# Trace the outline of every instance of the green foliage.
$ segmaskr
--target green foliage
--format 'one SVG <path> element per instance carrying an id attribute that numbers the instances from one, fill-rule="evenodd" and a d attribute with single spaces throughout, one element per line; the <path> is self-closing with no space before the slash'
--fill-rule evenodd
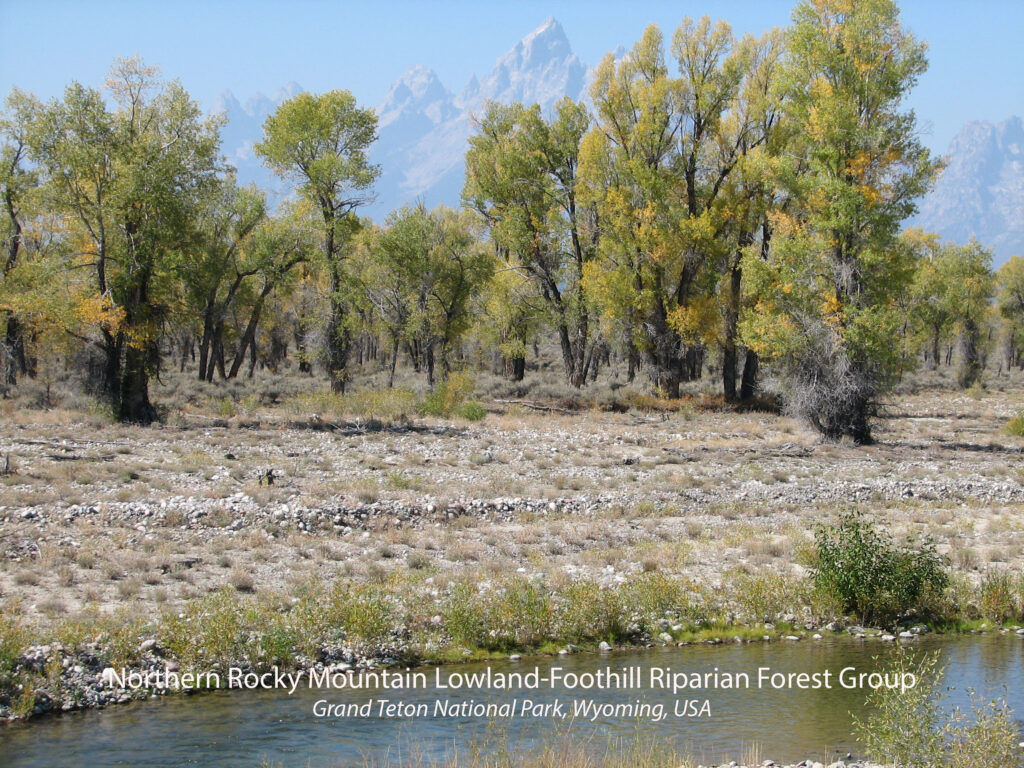
<path id="1" fill-rule="evenodd" d="M 379 169 L 368 161 L 367 149 L 376 138 L 377 120 L 373 110 L 360 108 L 349 91 L 334 90 L 320 95 L 304 92 L 282 103 L 264 124 L 264 138 L 253 147 L 256 152 L 278 174 L 295 182 L 304 196 L 318 205 L 328 223 L 335 224 L 338 218 L 366 199 L 369 189 L 379 173 Z"/>
<path id="2" fill-rule="evenodd" d="M 0 679 L 11 673 L 18 659 L 22 653 L 31 642 L 32 636 L 28 628 L 18 616 L 15 611 L 8 607 L 0 613 Z"/>
<path id="3" fill-rule="evenodd" d="M 979 609 L 983 617 L 999 623 L 1017 619 L 1024 619 L 1024 578 L 1019 574 L 1013 574 L 1004 570 L 989 570 L 984 575 L 978 590 Z"/>
<path id="4" fill-rule="evenodd" d="M 367 150 L 376 138 L 377 118 L 373 110 L 360 108 L 349 91 L 335 90 L 319 95 L 303 93 L 282 103 L 264 124 L 264 138 L 254 146 L 255 151 L 279 175 L 295 182 L 304 198 L 319 211 L 322 221 L 324 266 L 328 274 L 328 296 L 330 312 L 325 331 L 326 360 L 333 390 L 340 392 L 345 389 L 352 334 L 350 301 L 343 288 L 352 278 L 344 264 L 343 251 L 359 224 L 354 215 L 355 209 L 371 199 L 370 188 L 381 170 L 369 162 Z"/>
<path id="5" fill-rule="evenodd" d="M 492 309 L 506 357 L 521 357 L 517 342 L 524 345 L 537 316 L 543 313 L 558 331 L 567 382 L 579 388 L 585 382 L 585 359 L 592 342 L 590 323 L 591 304 L 583 280 L 585 267 L 594 259 L 597 233 L 594 207 L 582 205 L 577 196 L 580 143 L 591 122 L 586 107 L 563 98 L 555 107 L 555 114 L 549 121 L 542 116 L 540 106 L 488 104 L 477 135 L 471 137 L 466 159 L 466 183 L 462 198 L 487 222 L 491 236 L 508 269 L 534 284 L 533 303 Z M 525 293 L 513 278 L 494 282 L 496 291 Z M 519 317 L 527 321 L 521 328 L 512 327 Z"/>
<path id="6" fill-rule="evenodd" d="M 899 675 L 914 674 L 917 684 L 905 691 L 883 687 L 871 694 L 866 702 L 872 713 L 863 720 L 853 718 L 858 737 L 874 760 L 907 768 L 931 768 L 942 764 L 944 746 L 941 734 L 941 676 L 937 654 L 928 654 L 915 658 L 905 651 L 901 651 L 887 673 Z"/>
<path id="7" fill-rule="evenodd" d="M 627 615 L 620 590 L 603 588 L 597 583 L 587 580 L 580 580 L 567 585 L 559 594 L 556 601 L 556 631 L 559 636 L 571 642 L 595 642 L 603 640 L 613 643 L 620 642 L 626 637 Z"/>
<path id="8" fill-rule="evenodd" d="M 785 614 L 796 614 L 802 606 L 809 602 L 805 583 L 782 574 L 773 573 L 755 574 L 733 573 L 728 580 L 729 590 L 733 595 L 740 609 L 739 614 L 742 621 L 749 624 L 777 621 L 779 617 Z"/>
<path id="9" fill-rule="evenodd" d="M 891 0 L 869 0 L 852 4 L 839 0 L 799 3 L 788 31 L 788 60 L 782 79 L 795 138 L 776 171 L 776 182 L 790 204 L 768 216 L 773 230 L 770 253 L 751 247 L 742 262 L 755 299 L 740 324 L 744 341 L 761 355 L 779 360 L 787 380 L 789 405 L 830 439 L 848 436 L 858 442 L 871 441 L 868 417 L 875 399 L 890 386 L 901 362 L 899 345 L 895 343 L 902 320 L 898 301 L 911 281 L 912 263 L 907 249 L 896 247 L 901 222 L 915 210 L 915 200 L 924 193 L 939 168 L 916 136 L 913 112 L 899 112 L 900 103 L 926 67 L 925 46 L 902 28 L 897 5 Z"/>
<path id="10" fill-rule="evenodd" d="M 492 651 L 506 651 L 535 648 L 550 638 L 552 613 L 551 597 L 543 588 L 524 578 L 518 577 L 497 584 L 483 593 L 468 585 L 459 585 L 449 597 L 445 607 L 445 624 L 453 640 L 459 643 Z"/>
<path id="11" fill-rule="evenodd" d="M 377 318 L 379 329 L 391 341 L 392 367 L 402 344 L 412 351 L 417 364 L 427 370 L 429 383 L 433 386 L 435 349 L 439 353 L 443 379 L 450 373 L 454 351 L 472 324 L 472 299 L 481 292 L 493 273 L 494 260 L 473 234 L 471 216 L 442 206 L 430 211 L 421 205 L 414 208 L 406 207 L 389 215 L 386 227 L 370 238 L 357 268 L 358 298 L 354 301 L 363 303 L 365 314 Z"/>
<path id="12" fill-rule="evenodd" d="M 821 525 L 816 532 L 816 557 L 812 572 L 814 586 L 824 594 L 834 597 L 845 612 L 856 614 L 863 623 L 889 624 L 910 611 L 925 617 L 931 612 L 948 583 L 948 576 L 932 542 L 927 538 L 916 548 L 911 542 L 903 546 L 896 546 L 890 537 L 856 511 L 843 516 L 836 526 Z"/>
<path id="13" fill-rule="evenodd" d="M 470 375 L 460 372 L 451 375 L 445 380 L 439 383 L 425 399 L 420 407 L 420 412 L 426 416 L 449 416 L 469 398 L 474 393 L 475 383 Z"/>
<path id="14" fill-rule="evenodd" d="M 1013 417 L 1009 419 L 1005 427 L 1006 433 L 1019 437 L 1024 437 L 1024 411 L 1020 411 Z"/>
<path id="15" fill-rule="evenodd" d="M 1012 256 L 1000 268 L 997 274 L 998 291 L 997 298 L 997 306 L 1004 325 L 1004 347 L 1006 354 L 1006 363 L 1008 368 L 1014 365 L 1019 365 L 1024 358 L 1024 257 Z"/>
<path id="16" fill-rule="evenodd" d="M 1004 698 L 985 700 L 971 692 L 972 702 L 970 715 L 958 709 L 946 716 L 941 709 L 943 670 L 939 668 L 937 653 L 914 656 L 902 649 L 895 661 L 884 673 L 890 676 L 915 675 L 916 685 L 907 689 L 881 687 L 870 694 L 866 703 L 871 713 L 862 720 L 854 717 L 857 735 L 874 761 L 903 768 L 985 768 L 996 765 L 1012 768 L 1024 766 L 1024 759 L 1018 746 L 1019 732 L 1012 711 Z"/>
<path id="17" fill-rule="evenodd" d="M 97 343 L 106 358 L 101 387 L 122 420 L 149 423 L 157 417 L 148 397 L 148 378 L 159 356 L 158 338 L 162 325 L 167 321 L 178 290 L 176 252 L 188 246 L 206 194 L 217 183 L 219 140 L 217 119 L 203 119 L 197 106 L 177 82 L 160 82 L 157 70 L 145 66 L 138 58 L 117 61 L 106 84 L 116 106 L 112 111 L 99 91 L 74 83 L 67 87 L 63 100 L 54 100 L 41 109 L 30 136 L 31 157 L 45 180 L 48 203 L 64 218 L 54 223 L 54 233 L 65 246 L 65 273 L 48 287 L 71 297 L 74 311 L 53 320 L 81 338 Z"/>
<path id="18" fill-rule="evenodd" d="M 599 265 L 586 270 L 585 285 L 602 305 L 608 326 L 645 353 L 655 385 L 669 397 L 677 397 L 685 356 L 703 344 L 719 341 L 723 334 L 716 296 L 723 272 L 732 272 L 737 248 L 752 241 L 764 208 L 765 157 L 777 107 L 771 82 L 781 50 L 776 34 L 736 41 L 728 24 L 704 18 L 697 22 L 685 19 L 673 36 L 671 52 L 679 78 L 670 77 L 661 30 L 651 25 L 629 55 L 618 60 L 608 54 L 599 66 L 591 89 L 599 126 L 587 135 L 580 150 L 581 200 L 595 206 L 603 229 L 598 247 Z"/>
<path id="19" fill-rule="evenodd" d="M 486 417 L 487 412 L 484 406 L 475 400 L 465 402 L 457 406 L 453 410 L 453 414 L 458 417 L 470 421 L 479 421 Z"/>

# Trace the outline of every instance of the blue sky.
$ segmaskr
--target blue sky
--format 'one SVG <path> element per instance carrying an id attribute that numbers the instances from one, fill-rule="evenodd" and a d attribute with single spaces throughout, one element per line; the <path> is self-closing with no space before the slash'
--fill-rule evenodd
<path id="1" fill-rule="evenodd" d="M 588 65 L 619 45 L 631 46 L 648 23 L 657 23 L 669 34 L 687 14 L 728 20 L 739 34 L 787 24 L 792 3 L 745 0 L 590 2 L 519 0 L 376 2 L 193 0 L 0 0 L 0 91 L 7 93 L 13 84 L 45 98 L 57 96 L 71 79 L 99 86 L 114 57 L 141 54 L 148 63 L 160 66 L 165 76 L 178 78 L 204 107 L 210 108 L 219 92 L 230 88 L 241 100 L 258 91 L 270 94 L 291 80 L 312 91 L 347 87 L 363 104 L 377 105 L 391 84 L 408 67 L 419 63 L 434 69 L 448 88 L 458 93 L 472 74 L 486 75 L 497 56 L 551 15 L 561 22 L 575 51 Z M 1024 5 L 1020 0 L 908 0 L 902 4 L 904 22 L 919 37 L 929 41 L 931 67 L 908 100 L 925 126 L 925 142 L 941 152 L 965 120 L 1001 120 L 1013 114 L 1024 115 Z"/>

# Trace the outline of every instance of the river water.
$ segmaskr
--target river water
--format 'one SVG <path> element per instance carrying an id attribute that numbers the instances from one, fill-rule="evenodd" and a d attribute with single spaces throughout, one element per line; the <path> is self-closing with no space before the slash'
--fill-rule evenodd
<path id="1" fill-rule="evenodd" d="M 852 734 L 851 713 L 864 715 L 865 690 L 840 686 L 839 671 L 852 666 L 859 672 L 887 668 L 895 645 L 841 638 L 821 640 L 655 649 L 445 667 L 442 673 L 529 671 L 537 667 L 540 675 L 579 673 L 636 668 L 641 684 L 637 690 L 567 690 L 563 687 L 505 691 L 480 688 L 440 691 L 433 687 L 436 671 L 427 667 L 430 686 L 424 689 L 388 690 L 311 690 L 303 684 L 292 696 L 286 691 L 222 691 L 161 697 L 99 711 L 79 712 L 0 728 L 0 766 L 130 766 L 150 768 L 192 765 L 304 768 L 396 763 L 415 755 L 428 761 L 501 741 L 525 750 L 555 738 L 584 739 L 596 749 L 616 738 L 649 737 L 670 741 L 675 748 L 704 763 L 739 759 L 756 749 L 763 758 L 789 762 L 810 757 L 827 763 L 858 749 Z M 1020 719 L 1024 710 L 1024 637 L 993 634 L 914 640 L 914 648 L 937 651 L 945 668 L 946 708 L 970 706 L 969 689 L 1006 697 Z M 454 704 L 464 701 L 523 704 L 560 702 L 569 717 L 519 716 L 508 718 L 432 716 L 438 699 Z M 748 673 L 752 688 L 673 691 L 651 689 L 648 679 L 652 667 L 684 672 Z M 831 673 L 831 689 L 757 689 L 758 668 L 781 672 Z M 648 712 L 587 720 L 570 716 L 574 700 L 621 704 L 664 705 L 665 717 L 656 722 Z M 370 717 L 315 717 L 316 702 L 351 704 L 375 701 Z M 428 705 L 428 717 L 379 717 L 380 700 Z M 675 716 L 675 701 L 690 699 L 696 711 L 706 701 L 711 713 L 700 717 Z"/>

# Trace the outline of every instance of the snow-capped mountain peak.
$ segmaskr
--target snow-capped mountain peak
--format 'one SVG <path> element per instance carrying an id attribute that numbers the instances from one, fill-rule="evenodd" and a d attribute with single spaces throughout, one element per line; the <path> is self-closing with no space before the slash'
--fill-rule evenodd
<path id="1" fill-rule="evenodd" d="M 996 266 L 1013 254 L 1024 253 L 1024 165 L 1019 158 L 1024 142 L 1024 124 L 1019 117 L 1012 117 L 998 124 L 982 121 L 972 121 L 965 124 L 951 143 L 946 155 L 947 165 L 931 191 L 921 202 L 917 216 L 911 221 L 913 225 L 937 232 L 945 238 L 962 243 L 973 237 L 994 250 Z"/>
<path id="2" fill-rule="evenodd" d="M 421 65 L 416 65 L 408 70 L 394 83 L 383 101 L 376 109 L 379 121 L 379 128 L 384 128 L 411 111 L 423 112 L 435 124 L 449 117 L 453 109 L 453 95 L 443 85 L 433 71 Z"/>

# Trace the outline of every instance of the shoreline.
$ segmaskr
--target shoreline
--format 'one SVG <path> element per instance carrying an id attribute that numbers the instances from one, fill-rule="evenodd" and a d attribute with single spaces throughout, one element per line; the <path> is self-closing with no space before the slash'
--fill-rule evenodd
<path id="1" fill-rule="evenodd" d="M 294 659 L 272 669 L 250 666 L 240 659 L 227 666 L 231 675 L 308 675 L 311 681 L 315 675 L 356 675 L 375 672 L 400 673 L 486 661 L 513 662 L 555 658 L 561 655 L 584 653 L 605 654 L 642 651 L 658 647 L 687 647 L 693 645 L 716 645 L 830 640 L 909 644 L 925 635 L 954 637 L 969 634 L 1016 634 L 1024 642 L 1024 628 L 1018 625 L 970 627 L 948 625 L 935 630 L 919 625 L 898 635 L 876 628 L 866 628 L 854 625 L 836 629 L 837 621 L 824 626 L 795 628 L 791 626 L 766 628 L 743 625 L 704 628 L 687 636 L 700 635 L 700 639 L 663 641 L 612 646 L 605 642 L 580 645 L 554 642 L 552 646 L 565 645 L 557 651 L 532 651 L 521 649 L 504 653 L 489 653 L 462 659 L 398 659 L 387 656 L 385 648 L 375 654 L 358 655 L 349 648 L 335 649 L 335 658 L 297 665 Z M 35 690 L 35 703 L 31 712 L 15 713 L 11 707 L 0 707 L 0 722 L 13 723 L 44 720 L 49 716 L 94 709 L 170 695 L 195 695 L 219 690 L 232 691 L 274 690 L 280 685 L 219 685 L 222 679 L 232 679 L 221 669 L 204 671 L 183 669 L 179 660 L 168 656 L 154 638 L 142 642 L 140 662 L 117 669 L 97 663 L 98 655 L 87 652 L 70 653 L 60 645 L 31 646 L 25 651 L 15 673 L 33 669 L 45 671 L 51 676 L 49 686 L 54 687 L 53 671 L 60 668 L 57 696 L 41 686 Z M 152 681 L 165 673 L 197 682 L 182 688 L 157 685 L 134 685 L 115 687 L 110 682 L 121 677 Z M 218 685 L 205 686 L 200 683 L 204 679 L 217 679 Z M 761 633 L 757 639 L 750 632 Z"/>

